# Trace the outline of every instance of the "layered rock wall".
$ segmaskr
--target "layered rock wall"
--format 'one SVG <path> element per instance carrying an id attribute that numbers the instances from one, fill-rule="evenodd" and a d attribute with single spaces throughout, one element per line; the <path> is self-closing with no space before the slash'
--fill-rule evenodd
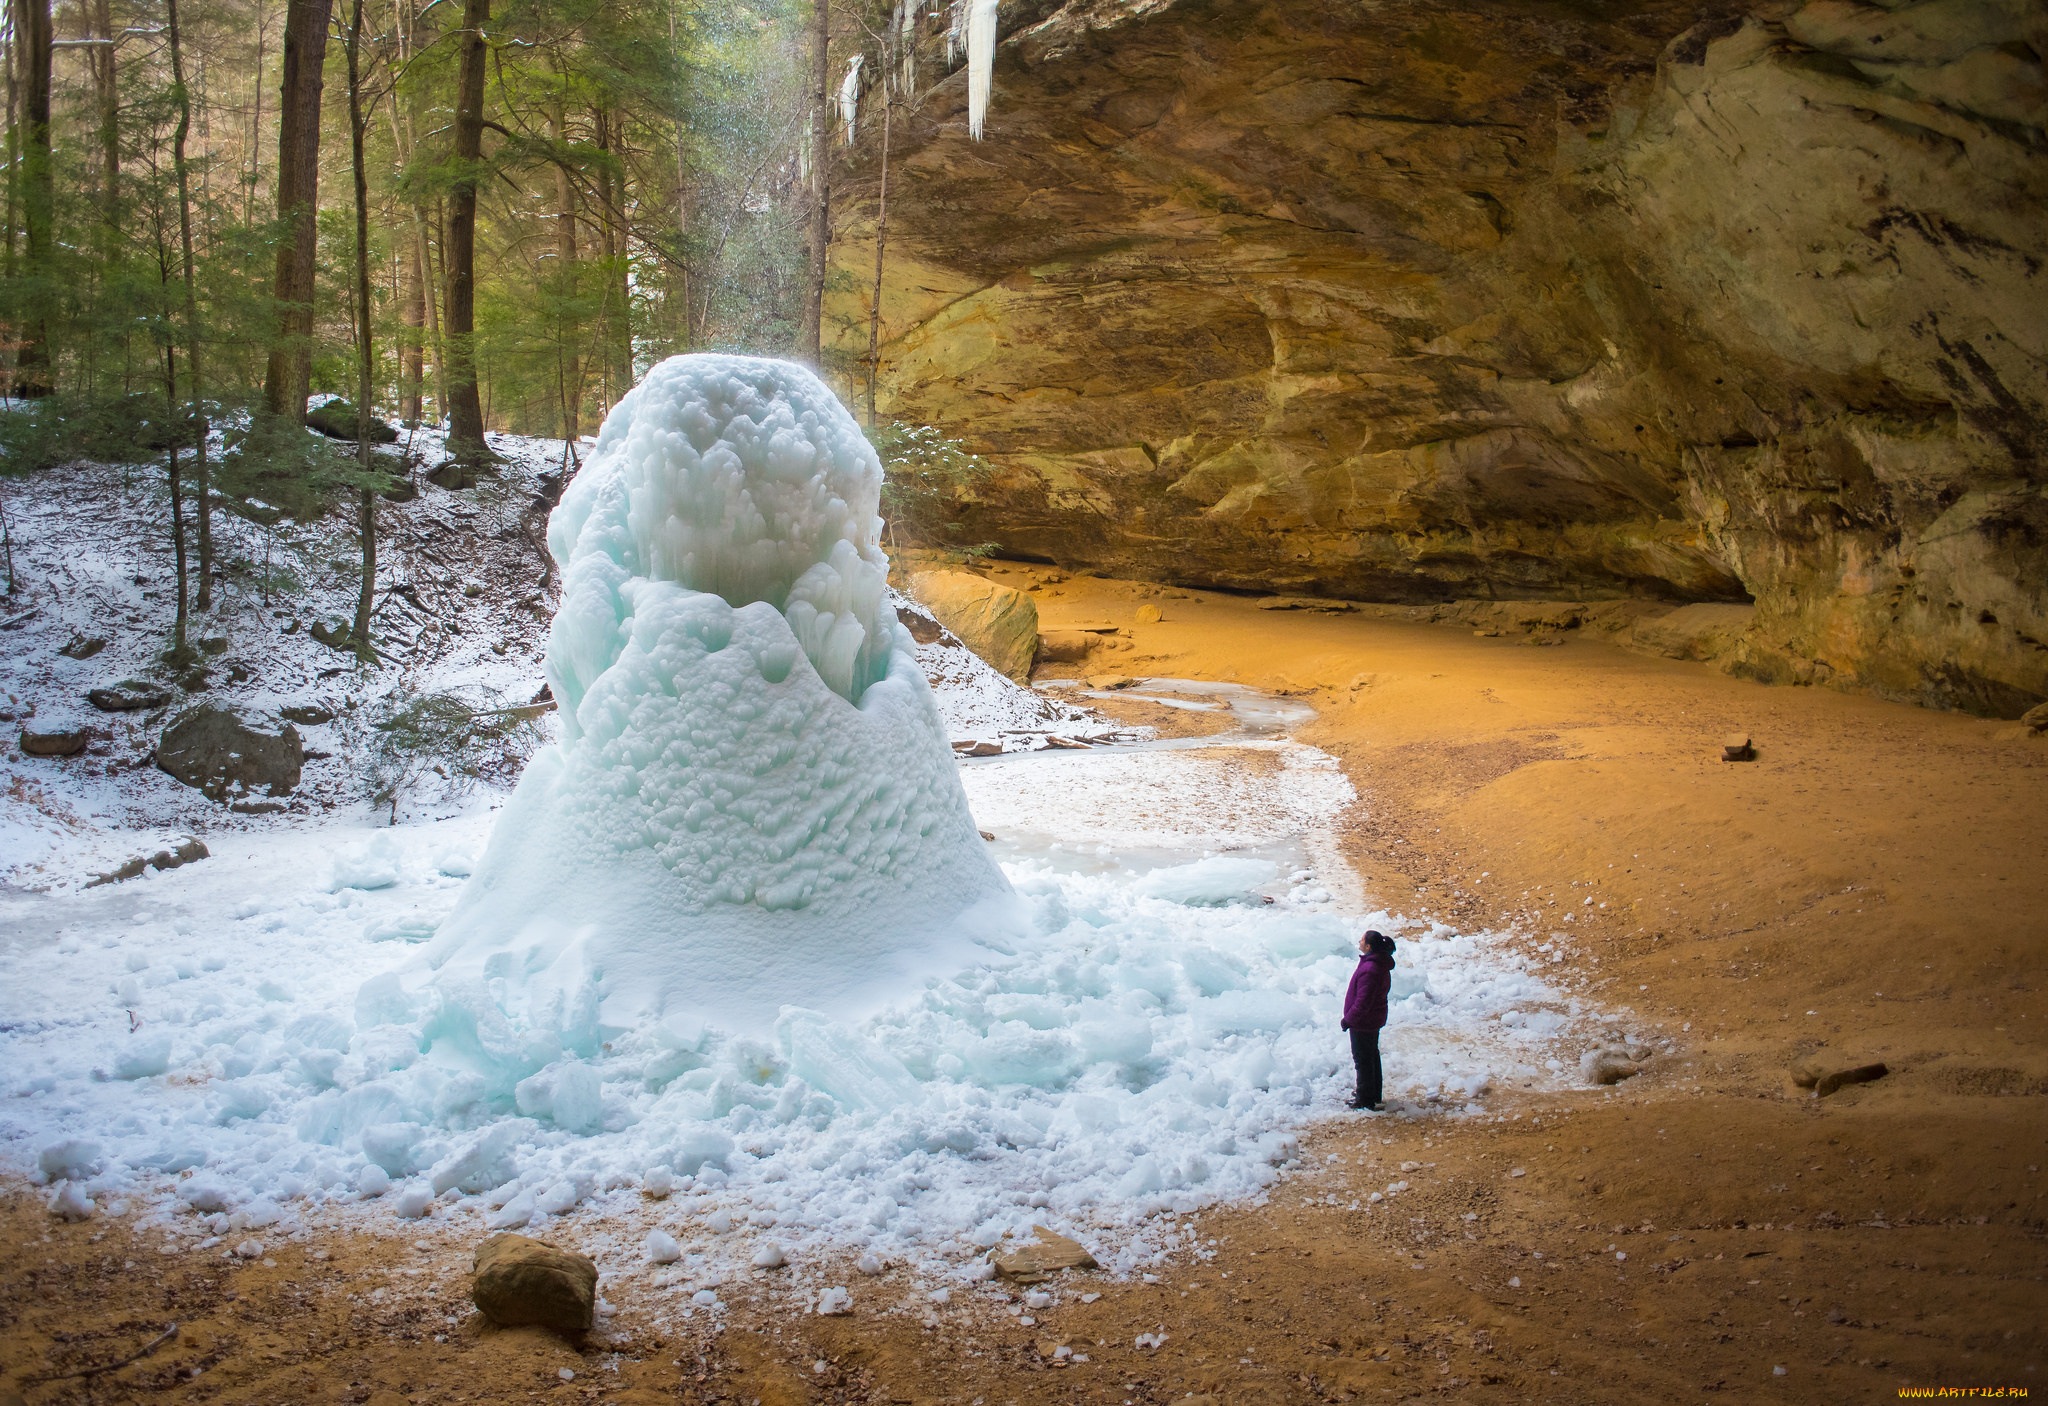
<path id="1" fill-rule="evenodd" d="M 2048 163 L 2042 78 L 2048 11 L 2029 0 L 1727 5 L 1166 0 L 1005 4 L 987 140 L 966 139 L 963 72 L 944 78 L 936 24 L 917 54 L 923 73 L 894 120 L 880 380 L 881 411 L 959 434 L 1003 471 L 957 513 L 966 538 L 1061 562 L 1182 584 L 1399 601 L 1472 597 L 1756 602 L 1755 618 L 1727 658 L 1755 677 L 1834 684 L 2009 717 L 2048 696 L 2048 507 L 2041 491 L 2048 398 Z M 845 356 L 866 352 L 880 93 L 869 91 L 862 137 L 844 160 L 834 250 L 842 272 L 830 311 Z"/>

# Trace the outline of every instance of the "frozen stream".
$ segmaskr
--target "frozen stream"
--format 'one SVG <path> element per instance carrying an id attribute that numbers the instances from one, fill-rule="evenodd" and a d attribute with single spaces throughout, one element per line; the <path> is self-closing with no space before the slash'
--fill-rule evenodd
<path id="1" fill-rule="evenodd" d="M 1490 1082 L 1551 1087 L 1569 1080 L 1552 1048 L 1580 1010 L 1498 934 L 1459 934 L 1372 912 L 1337 853 L 1336 830 L 1357 798 L 1332 758 L 1286 736 L 1312 713 L 1302 704 L 1223 684 L 1148 679 L 1134 694 L 1232 708 L 1241 726 L 1221 736 L 1000 756 L 961 766 L 972 809 L 1020 900 L 1013 930 L 984 938 L 972 962 L 851 1025 L 803 1012 L 801 990 L 769 1039 L 680 1024 L 618 1032 L 600 1049 L 553 1051 L 508 1107 L 480 1097 L 475 1077 L 423 1050 L 446 1009 L 406 962 L 450 908 L 494 817 L 484 803 L 451 820 L 391 831 L 335 826 L 219 835 L 212 860 L 116 887 L 58 896 L 9 892 L 0 904 L 0 1163 L 72 1208 L 144 1218 L 168 1246 L 222 1253 L 251 1236 L 305 1233 L 313 1222 L 420 1214 L 475 1231 L 574 1216 L 586 1241 L 635 1264 L 644 1234 L 658 1224 L 697 1255 L 664 1274 L 680 1312 L 717 1311 L 720 1266 L 744 1266 L 769 1238 L 795 1262 L 839 1255 L 913 1264 L 926 1279 L 982 1277 L 978 1254 L 1008 1231 L 1043 1222 L 1088 1241 L 1112 1270 L 1132 1274 L 1181 1243 L 1187 1211 L 1265 1193 L 1292 1156 L 1294 1128 L 1341 1111 L 1350 1071 L 1336 1016 L 1356 933 L 1371 922 L 1402 935 L 1387 1049 L 1389 1096 L 1409 1110 L 1470 1108 Z M 667 1180 L 675 1194 L 653 1201 L 641 1188 Z"/>

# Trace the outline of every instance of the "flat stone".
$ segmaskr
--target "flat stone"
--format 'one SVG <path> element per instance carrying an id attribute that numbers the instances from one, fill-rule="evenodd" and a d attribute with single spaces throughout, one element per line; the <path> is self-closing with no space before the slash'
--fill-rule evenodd
<path id="1" fill-rule="evenodd" d="M 1098 691 L 1114 691 L 1126 689 L 1136 686 L 1140 681 L 1136 678 L 1127 675 L 1113 674 L 1090 675 L 1086 680 L 1089 688 Z"/>
<path id="2" fill-rule="evenodd" d="M 280 709 L 279 714 L 286 721 L 303 726 L 320 725 L 332 721 L 335 715 L 332 710 L 318 705 L 290 705 Z"/>
<path id="3" fill-rule="evenodd" d="M 963 739 L 956 741 L 952 744 L 954 752 L 958 755 L 966 757 L 982 757 L 1000 755 L 1003 749 L 999 743 L 982 740 Z"/>
<path id="4" fill-rule="evenodd" d="M 82 660 L 92 657 L 101 651 L 108 642 L 105 638 L 80 636 L 74 638 L 58 650 L 59 655 L 76 660 Z"/>
<path id="5" fill-rule="evenodd" d="M 37 731 L 25 726 L 20 733 L 19 745 L 22 751 L 29 755 L 45 757 L 65 757 L 75 755 L 83 751 L 91 739 L 91 730 L 84 728 Z"/>
<path id="6" fill-rule="evenodd" d="M 94 688 L 87 692 L 87 701 L 102 712 L 123 712 L 154 709 L 166 706 L 171 700 L 171 692 L 159 686 L 128 679 L 111 687 Z"/>
<path id="7" fill-rule="evenodd" d="M 1022 1283 L 1037 1282 L 1060 1270 L 1075 1268 L 1097 1268 L 1097 1262 L 1086 1248 L 1078 1242 L 1037 1225 L 1033 1229 L 1033 1239 L 994 1253 L 990 1260 L 999 1277 Z"/>
<path id="8" fill-rule="evenodd" d="M 592 1327 L 598 1274 L 591 1258 L 527 1237 L 509 1233 L 491 1236 L 475 1252 L 472 1300 L 487 1319 L 501 1326 L 537 1325 L 573 1335 Z"/>
<path id="9" fill-rule="evenodd" d="M 25 725 L 21 730 L 18 744 L 22 752 L 33 756 L 60 757 L 75 755 L 87 746 L 94 734 L 87 728 L 53 727 L 36 728 L 32 725 Z"/>

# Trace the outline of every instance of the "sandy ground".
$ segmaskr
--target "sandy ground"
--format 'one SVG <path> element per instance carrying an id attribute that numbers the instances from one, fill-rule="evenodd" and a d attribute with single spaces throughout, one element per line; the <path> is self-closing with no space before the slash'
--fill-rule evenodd
<path id="1" fill-rule="evenodd" d="M 2039 975 L 2048 920 L 2048 745 L 1996 724 L 1816 690 L 1770 689 L 1568 635 L 1553 649 L 1363 616 L 1259 610 L 1253 601 L 1076 578 L 1039 590 L 1045 628 L 1161 607 L 1163 621 L 1131 625 L 1101 671 L 1224 679 L 1301 693 L 1321 711 L 1303 738 L 1339 755 L 1362 796 L 1351 852 L 1369 891 L 1394 910 L 1559 934 L 1631 1033 L 1664 1032 L 1683 1046 L 1613 1092 L 1493 1095 L 1501 1124 L 1401 1115 L 1322 1123 L 1270 1205 L 1203 1215 L 1218 1257 L 1141 1285 L 1078 1274 L 1031 1328 L 1007 1313 L 957 1309 L 924 1328 L 914 1316 L 778 1319 L 737 1309 L 716 1337 L 657 1336 L 622 1312 L 586 1343 L 486 1327 L 466 1305 L 466 1250 L 425 1227 L 392 1237 L 329 1235 L 246 1266 L 163 1255 L 99 1221 L 65 1227 L 25 1195 L 0 1210 L 0 1401 L 453 1401 L 1102 1403 L 1392 1401 L 1443 1391 L 1479 1401 L 1875 1401 L 1908 1386 L 2048 1389 L 2042 1163 L 2048 1163 L 2048 1063 Z M 1792 1085 L 1787 1066 L 1810 1055 L 1833 1067 L 1883 1060 L 1887 1077 L 1819 1099 Z M 43 1383 L 28 1379 L 118 1361 L 175 1321 L 180 1335 L 121 1370 Z M 1349 1209 L 1395 1179 L 1409 1182 L 1394 1214 Z M 1757 761 L 1721 762 L 1720 738 L 1739 729 L 1755 738 Z"/>

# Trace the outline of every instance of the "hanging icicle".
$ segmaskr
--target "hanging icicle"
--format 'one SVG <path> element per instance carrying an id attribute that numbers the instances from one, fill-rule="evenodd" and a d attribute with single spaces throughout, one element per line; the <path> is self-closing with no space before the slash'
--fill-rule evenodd
<path id="1" fill-rule="evenodd" d="M 844 78 L 840 86 L 838 98 L 846 142 L 851 146 L 856 136 L 856 126 L 860 93 L 859 78 L 864 56 L 856 52 L 850 61 Z"/>
<path id="2" fill-rule="evenodd" d="M 993 60 L 996 46 L 998 0 L 965 0 L 968 9 L 967 36 L 970 137 L 981 140 L 990 98 Z"/>
<path id="3" fill-rule="evenodd" d="M 916 48 L 918 13 L 923 0 L 896 0 L 895 22 L 896 40 L 900 61 L 897 91 L 906 96 L 914 96 L 916 85 Z"/>

